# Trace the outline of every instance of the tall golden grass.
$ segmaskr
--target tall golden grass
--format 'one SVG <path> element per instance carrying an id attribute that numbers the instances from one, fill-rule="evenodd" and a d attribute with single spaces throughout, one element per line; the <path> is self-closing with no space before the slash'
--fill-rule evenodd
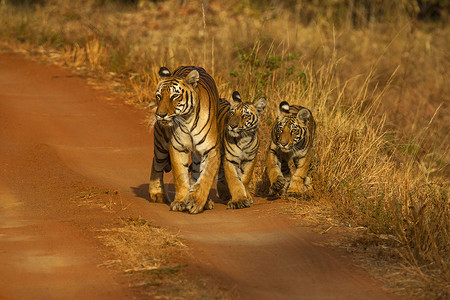
<path id="1" fill-rule="evenodd" d="M 254 99 L 263 94 L 269 100 L 261 130 L 267 133 L 275 117 L 278 103 L 283 100 L 308 107 L 312 110 L 318 125 L 313 168 L 314 199 L 321 199 L 348 223 L 369 228 L 372 232 L 394 234 L 401 243 L 406 268 L 416 275 L 423 287 L 432 289 L 435 295 L 448 296 L 450 277 L 450 206 L 448 198 L 449 158 L 448 127 L 450 115 L 448 109 L 450 90 L 449 27 L 444 13 L 438 21 L 428 22 L 417 19 L 423 1 L 320 1 L 319 5 L 304 1 L 282 1 L 285 5 L 262 1 L 207 1 L 203 2 L 175 1 L 156 2 L 140 1 L 137 6 L 124 6 L 114 2 L 87 0 L 81 3 L 47 0 L 31 7 L 2 4 L 0 8 L 1 31 L 4 47 L 21 48 L 37 53 L 50 53 L 53 60 L 114 84 L 110 87 L 142 107 L 152 106 L 159 67 L 164 65 L 170 68 L 188 64 L 203 66 L 216 80 L 221 96 L 229 98 L 233 90 L 238 90 L 245 99 Z M 268 134 L 263 134 L 262 148 L 268 143 Z M 266 150 L 261 149 L 261 159 Z"/>

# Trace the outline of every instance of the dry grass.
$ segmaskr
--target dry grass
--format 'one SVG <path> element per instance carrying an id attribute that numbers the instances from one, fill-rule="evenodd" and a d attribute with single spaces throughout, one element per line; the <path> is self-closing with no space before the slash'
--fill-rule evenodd
<path id="1" fill-rule="evenodd" d="M 121 266 L 125 273 L 155 271 L 160 271 L 166 268 L 177 268 L 179 265 L 172 265 L 171 259 L 175 252 L 179 252 L 182 248 L 186 247 L 177 236 L 169 233 L 165 230 L 157 227 L 152 226 L 146 220 L 139 218 L 130 218 L 121 218 L 121 226 L 113 229 L 106 229 L 101 232 L 108 233 L 100 236 L 105 245 L 113 248 L 115 253 L 120 259 Z"/>
<path id="2" fill-rule="evenodd" d="M 211 284 L 209 280 L 191 272 L 184 272 L 188 265 L 187 261 L 191 260 L 189 249 L 178 235 L 154 225 L 140 217 L 117 217 L 117 221 L 96 232 L 100 242 L 110 249 L 107 260 L 99 266 L 117 269 L 125 275 L 129 285 L 134 291 L 135 295 L 143 298 L 184 299 L 230 299 L 230 291 Z M 116 216 L 127 215 L 127 206 L 123 204 L 120 192 L 94 187 L 89 187 L 82 191 L 77 197 L 73 197 L 71 201 L 79 206 L 99 207 Z"/>
<path id="3" fill-rule="evenodd" d="M 112 191 L 107 189 L 102 190 L 96 187 L 90 187 L 82 191 L 79 196 L 71 198 L 71 202 L 73 202 L 79 206 L 96 206 L 101 208 L 111 213 L 116 213 L 120 211 L 124 211 L 129 207 L 126 205 L 124 205 L 121 193 L 116 190 Z"/>
<path id="4" fill-rule="evenodd" d="M 179 237 L 162 228 L 157 227 L 142 218 L 129 217 L 121 218 L 117 227 L 102 230 L 99 239 L 107 246 L 111 248 L 115 258 L 103 264 L 107 266 L 118 266 L 129 277 L 130 285 L 139 296 L 159 299 L 230 299 L 229 291 L 223 290 L 213 285 L 205 278 L 198 279 L 182 271 L 188 266 L 187 262 L 189 254 L 185 252 L 187 248 Z"/>
<path id="5" fill-rule="evenodd" d="M 168 1 L 156 3 L 141 1 L 139 8 L 91 0 L 80 3 L 49 0 L 33 9 L 0 4 L 1 35 L 4 47 L 25 49 L 30 53 L 45 54 L 53 61 L 77 70 L 99 80 L 137 105 L 151 108 L 157 79 L 156 72 L 163 65 L 173 68 L 179 65 L 190 64 L 203 66 L 215 78 L 221 96 L 228 98 L 233 90 L 239 90 L 245 99 L 254 99 L 264 94 L 269 100 L 261 130 L 267 133 L 274 119 L 278 103 L 283 100 L 308 107 L 312 110 L 318 125 L 314 166 L 312 171 L 316 189 L 308 198 L 310 203 L 327 210 L 327 215 L 349 225 L 367 228 L 371 233 L 395 235 L 400 244 L 406 271 L 416 274 L 418 290 L 426 283 L 436 295 L 448 296 L 450 277 L 450 204 L 448 199 L 449 157 L 449 111 L 450 29 L 443 9 L 440 19 L 428 23 L 420 19 L 425 1 L 361 1 L 320 1 L 320 6 L 301 1 L 283 1 L 288 9 L 279 4 L 273 7 L 265 1 L 192 2 Z M 299 203 L 293 214 L 304 214 L 305 200 L 291 199 Z M 263 158 L 268 144 L 267 134 L 263 140 L 259 158 Z M 446 2 L 427 1 L 425 5 L 446 6 Z M 259 160 L 255 174 L 262 174 L 263 159 Z"/>

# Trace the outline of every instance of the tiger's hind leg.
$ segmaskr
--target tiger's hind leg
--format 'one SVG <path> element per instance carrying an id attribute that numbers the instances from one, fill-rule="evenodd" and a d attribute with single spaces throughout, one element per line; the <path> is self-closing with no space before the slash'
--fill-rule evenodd
<path id="1" fill-rule="evenodd" d="M 204 210 L 212 210 L 214 207 L 214 201 L 209 198 L 208 197 L 206 204 L 204 206 Z"/>
<path id="2" fill-rule="evenodd" d="M 153 162 L 150 179 L 149 188 L 149 198 L 150 202 L 161 203 L 168 203 L 167 197 L 166 196 L 164 190 L 163 178 L 164 170 L 162 170 L 158 171 L 156 167 L 157 165 L 154 160 Z"/>
<path id="3" fill-rule="evenodd" d="M 171 166 L 168 148 L 168 143 L 165 138 L 164 129 L 159 126 L 155 123 L 154 132 L 154 156 L 152 164 L 149 186 L 149 201 L 159 203 L 169 202 L 165 194 L 164 189 L 163 176 L 165 171 L 170 171 Z"/>
<path id="4" fill-rule="evenodd" d="M 225 176 L 223 164 L 223 160 L 219 167 L 217 183 L 216 190 L 217 197 L 223 201 L 228 201 L 231 199 L 231 195 L 228 186 Z"/>
<path id="5" fill-rule="evenodd" d="M 193 185 L 197 182 L 201 172 L 200 167 L 201 161 L 201 157 L 195 154 L 196 153 L 191 153 L 191 164 L 189 167 L 189 171 L 191 172 L 190 183 L 192 185 Z"/>

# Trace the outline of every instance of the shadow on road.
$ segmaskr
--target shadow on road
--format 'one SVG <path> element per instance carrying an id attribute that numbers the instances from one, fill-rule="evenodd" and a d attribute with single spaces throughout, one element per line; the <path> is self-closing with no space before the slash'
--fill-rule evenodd
<path id="1" fill-rule="evenodd" d="M 149 188 L 149 184 L 145 183 L 140 185 L 136 187 L 130 187 L 135 196 L 146 200 L 149 201 L 149 196 L 148 192 Z M 174 199 L 175 193 L 175 189 L 174 184 L 170 183 L 171 184 L 165 184 L 165 190 L 169 200 L 171 203 Z M 216 189 L 211 189 L 210 193 L 209 194 L 209 198 L 215 202 L 213 203 L 226 204 L 226 202 L 218 198 L 216 194 Z"/>

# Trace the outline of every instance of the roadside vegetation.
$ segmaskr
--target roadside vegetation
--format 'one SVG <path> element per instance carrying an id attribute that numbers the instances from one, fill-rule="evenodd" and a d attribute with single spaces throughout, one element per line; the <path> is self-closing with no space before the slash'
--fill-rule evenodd
<path id="1" fill-rule="evenodd" d="M 333 223 L 354 228 L 363 228 L 368 242 L 388 246 L 401 261 L 393 272 L 407 272 L 411 278 L 397 286 L 404 294 L 445 298 L 450 296 L 450 204 L 448 200 L 450 99 L 450 30 L 448 17 L 450 2 L 446 0 L 358 1 L 349 0 L 293 1 L 238 0 L 224 1 L 127 1 L 87 0 L 83 1 L 29 0 L 20 4 L 16 1 L 2 1 L 0 5 L 0 48 L 25 52 L 73 69 L 126 98 L 128 102 L 152 111 L 159 66 L 175 67 L 189 64 L 202 66 L 215 78 L 221 97 L 229 98 L 235 89 L 246 99 L 255 99 L 263 95 L 269 100 L 261 130 L 263 139 L 253 184 L 259 181 L 269 136 L 269 129 L 275 118 L 278 105 L 283 100 L 311 108 L 318 125 L 312 174 L 315 191 L 302 198 L 288 198 L 293 203 L 292 214 L 305 215 L 305 208 L 334 219 Z"/>
<path id="2" fill-rule="evenodd" d="M 230 292 L 214 287 L 207 278 L 193 278 L 183 271 L 187 266 L 188 255 L 187 248 L 178 236 L 139 217 L 122 217 L 114 228 L 108 228 L 101 231 L 99 237 L 104 244 L 112 249 L 116 259 L 105 261 L 104 266 L 119 266 L 130 280 L 130 286 L 138 294 L 144 298 L 183 299 L 230 299 Z"/>
<path id="3" fill-rule="evenodd" d="M 79 206 L 85 206 L 101 208 L 115 217 L 113 223 L 104 225 L 100 228 L 93 229 L 99 241 L 111 251 L 104 251 L 104 262 L 98 265 L 105 268 L 114 268 L 123 272 L 129 286 L 136 296 L 145 299 L 231 299 L 234 291 L 212 284 L 209 278 L 191 274 L 185 271 L 188 266 L 187 261 L 192 261 L 190 248 L 184 244 L 180 236 L 160 227 L 148 220 L 140 217 L 130 216 L 128 208 L 130 204 L 125 204 L 119 191 L 91 186 L 81 190 L 79 194 L 71 198 L 71 202 Z"/>

